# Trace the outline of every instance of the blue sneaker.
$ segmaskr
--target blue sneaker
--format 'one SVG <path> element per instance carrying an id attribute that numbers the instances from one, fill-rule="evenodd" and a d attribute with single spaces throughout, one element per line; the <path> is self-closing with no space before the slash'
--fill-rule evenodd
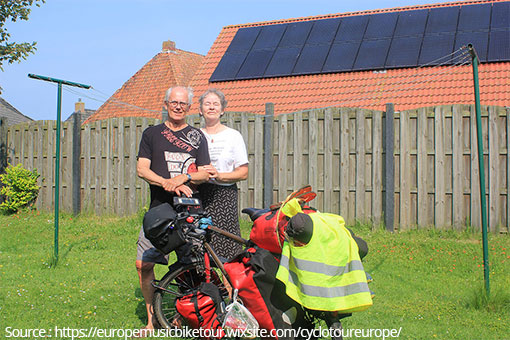
<path id="1" fill-rule="evenodd" d="M 366 282 L 369 283 L 373 281 L 373 279 L 371 275 L 367 272 L 365 272 L 366 276 Z"/>

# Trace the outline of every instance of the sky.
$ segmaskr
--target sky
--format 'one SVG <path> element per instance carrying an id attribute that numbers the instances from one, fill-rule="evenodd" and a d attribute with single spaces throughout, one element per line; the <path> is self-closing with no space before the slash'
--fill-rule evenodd
<path id="1" fill-rule="evenodd" d="M 7 22 L 5 26 L 11 35 L 10 42 L 37 42 L 37 52 L 19 63 L 3 64 L 4 72 L 0 71 L 1 97 L 25 115 L 35 120 L 55 120 L 57 116 L 57 84 L 29 78 L 29 73 L 90 85 L 92 89 L 87 90 L 63 85 L 62 100 L 62 121 L 74 112 L 74 104 L 81 99 L 87 109 L 97 109 L 118 89 L 145 64 L 161 51 L 163 41 L 170 40 L 176 42 L 176 48 L 206 55 L 223 27 L 239 24 L 300 17 L 447 2 L 439 0 L 366 0 L 349 1 L 331 0 L 188 0 L 184 1 L 166 0 L 47 0 L 39 7 L 34 6 L 28 21 Z"/>

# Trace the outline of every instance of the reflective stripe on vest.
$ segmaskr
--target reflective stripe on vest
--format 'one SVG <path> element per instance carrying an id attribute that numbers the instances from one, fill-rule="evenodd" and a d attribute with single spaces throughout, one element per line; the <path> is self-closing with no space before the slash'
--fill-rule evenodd
<path id="1" fill-rule="evenodd" d="M 339 266 L 329 265 L 324 263 L 301 259 L 293 258 L 294 263 L 297 269 L 319 274 L 323 274 L 329 276 L 337 276 L 349 272 L 356 270 L 365 270 L 360 260 L 355 260 L 348 262 L 346 266 Z M 282 255 L 280 264 L 288 268 L 289 266 L 289 259 L 286 255 Z"/>
<path id="2" fill-rule="evenodd" d="M 355 283 L 348 285 L 344 286 L 330 287 L 324 287 L 308 285 L 300 283 L 296 273 L 289 271 L 289 282 L 293 283 L 296 286 L 298 286 L 301 292 L 309 296 L 312 296 L 326 298 L 334 298 L 347 296 L 360 293 L 369 292 L 367 285 L 362 282 Z"/>

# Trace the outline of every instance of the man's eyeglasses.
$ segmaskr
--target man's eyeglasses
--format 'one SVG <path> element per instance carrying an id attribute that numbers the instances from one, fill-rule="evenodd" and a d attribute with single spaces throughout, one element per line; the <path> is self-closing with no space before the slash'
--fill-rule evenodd
<path id="1" fill-rule="evenodd" d="M 167 101 L 168 104 L 173 108 L 177 108 L 179 106 L 184 109 L 185 107 L 186 109 L 189 105 L 189 104 L 185 102 L 175 101 Z"/>

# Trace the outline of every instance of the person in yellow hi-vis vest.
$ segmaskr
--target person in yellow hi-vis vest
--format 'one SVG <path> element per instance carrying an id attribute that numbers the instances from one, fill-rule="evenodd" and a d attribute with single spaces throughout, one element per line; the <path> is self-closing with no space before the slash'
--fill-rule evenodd
<path id="1" fill-rule="evenodd" d="M 281 260 L 276 277 L 285 284 L 287 295 L 308 309 L 344 313 L 348 313 L 365 310 L 372 305 L 371 293 L 368 287 L 366 275 L 358 251 L 358 247 L 351 233 L 345 226 L 345 222 L 341 216 L 327 213 L 318 213 L 303 214 L 298 199 L 291 199 L 281 208 L 281 212 L 291 218 L 287 230 L 287 239 L 283 245 Z"/>

